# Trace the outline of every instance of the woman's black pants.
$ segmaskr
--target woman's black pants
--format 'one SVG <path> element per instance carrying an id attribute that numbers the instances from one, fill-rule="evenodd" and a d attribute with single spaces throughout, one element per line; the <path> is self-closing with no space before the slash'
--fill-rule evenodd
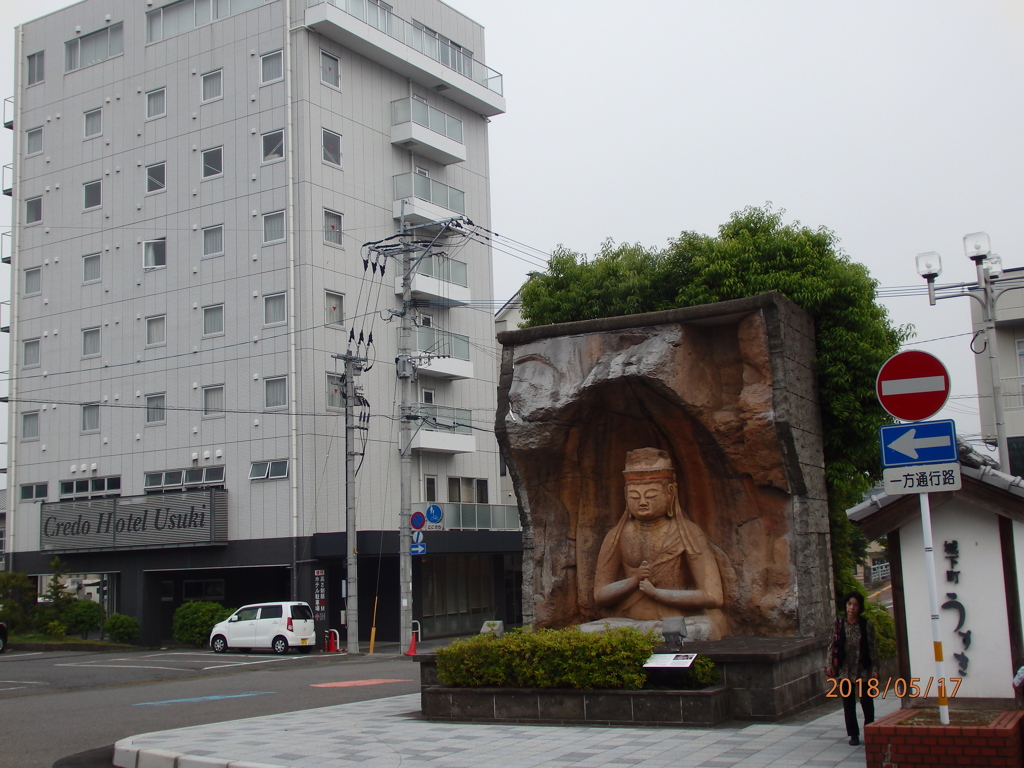
<path id="1" fill-rule="evenodd" d="M 857 684 L 854 680 L 849 696 L 842 696 L 847 733 L 849 737 L 859 736 L 859 730 L 856 711 L 857 691 Z M 866 685 L 860 698 L 861 706 L 863 711 L 866 725 L 874 721 L 874 707 L 873 698 L 867 694 Z"/>

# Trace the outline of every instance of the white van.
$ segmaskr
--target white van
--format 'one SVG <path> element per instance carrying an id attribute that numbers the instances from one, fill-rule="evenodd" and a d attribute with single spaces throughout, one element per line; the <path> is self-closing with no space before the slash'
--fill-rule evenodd
<path id="1" fill-rule="evenodd" d="M 275 602 L 242 606 L 226 620 L 215 625 L 211 631 L 210 644 L 215 653 L 223 653 L 230 649 L 246 651 L 256 648 L 270 649 L 279 654 L 286 654 L 293 646 L 303 653 L 309 653 L 315 646 L 316 640 L 312 610 L 308 604 L 301 602 Z"/>

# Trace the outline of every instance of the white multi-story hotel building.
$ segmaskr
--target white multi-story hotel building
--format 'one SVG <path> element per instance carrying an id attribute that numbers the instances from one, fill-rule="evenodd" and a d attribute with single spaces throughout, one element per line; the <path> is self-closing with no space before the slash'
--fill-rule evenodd
<path id="1" fill-rule="evenodd" d="M 401 224 L 418 226 L 403 242 L 437 241 L 412 278 L 413 353 L 419 369 L 413 387 L 412 508 L 438 502 L 445 520 L 424 533 L 425 555 L 413 558 L 413 613 L 427 636 L 477 629 L 485 618 L 517 622 L 521 542 L 516 511 L 498 499 L 499 455 L 492 431 L 496 387 L 489 224 L 488 121 L 505 110 L 501 75 L 483 64 L 484 29 L 440 0 L 182 0 L 171 3 L 86 0 L 16 28 L 17 81 L 11 118 L 16 152 L 4 186 L 13 197 L 9 469 L 6 567 L 43 577 L 55 555 L 112 609 L 139 617 L 147 642 L 169 637 L 172 611 L 185 600 L 211 599 L 229 606 L 293 597 L 314 603 L 322 629 L 341 625 L 349 541 L 345 513 L 344 352 L 367 356 L 367 369 L 359 378 L 356 496 L 361 635 L 368 636 L 377 599 L 377 638 L 399 637 L 400 412 L 396 371 L 402 303 L 400 263 L 367 243 L 397 244 Z M 462 216 L 461 229 L 431 225 Z"/>

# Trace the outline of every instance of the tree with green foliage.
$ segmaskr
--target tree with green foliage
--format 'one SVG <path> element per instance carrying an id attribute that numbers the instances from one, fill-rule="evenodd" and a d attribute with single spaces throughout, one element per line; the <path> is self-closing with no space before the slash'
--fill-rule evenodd
<path id="1" fill-rule="evenodd" d="M 76 596 L 66 591 L 65 581 L 67 576 L 67 568 L 59 556 L 50 561 L 51 576 L 43 597 L 47 604 L 45 611 L 46 619 L 51 622 L 63 622 L 63 615 L 67 608 L 76 600 Z"/>
<path id="2" fill-rule="evenodd" d="M 65 626 L 68 633 L 81 635 L 82 639 L 87 639 L 89 633 L 102 627 L 104 616 L 104 609 L 99 603 L 88 599 L 74 599 L 65 609 L 63 613 L 62 622 Z"/>
<path id="3" fill-rule="evenodd" d="M 12 632 L 24 632 L 34 620 L 37 606 L 36 582 L 24 573 L 7 571 L 0 573 L 0 621 L 4 622 Z"/>
<path id="4" fill-rule="evenodd" d="M 837 235 L 824 228 L 812 229 L 782 222 L 783 211 L 750 207 L 733 214 L 715 236 L 685 231 L 663 250 L 606 241 L 593 260 L 560 247 L 552 254 L 547 273 L 534 273 L 521 290 L 523 327 L 671 309 L 752 296 L 771 291 L 779 292 L 812 315 L 816 328 L 816 364 L 824 434 L 824 454 L 829 506 L 835 588 L 839 595 L 855 586 L 854 565 L 863 558 L 867 542 L 847 518 L 844 510 L 858 502 L 881 473 L 876 427 L 891 421 L 874 396 L 878 369 L 911 334 L 912 328 L 893 326 L 884 307 L 875 301 L 876 283 L 863 265 L 851 261 L 840 249 Z"/>

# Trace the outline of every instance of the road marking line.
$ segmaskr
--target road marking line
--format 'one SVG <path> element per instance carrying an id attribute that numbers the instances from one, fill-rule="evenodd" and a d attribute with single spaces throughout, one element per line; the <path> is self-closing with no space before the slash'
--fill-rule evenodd
<path id="1" fill-rule="evenodd" d="M 368 679 L 362 680 L 316 684 L 312 684 L 311 687 L 354 687 L 375 685 L 402 682 L 414 682 L 410 679 Z"/>
<path id="2" fill-rule="evenodd" d="M 34 685 L 47 685 L 50 684 L 46 682 L 26 681 L 4 680 L 0 680 L 0 683 L 7 684 Z"/>
<path id="3" fill-rule="evenodd" d="M 202 668 L 204 670 L 221 668 L 238 666 L 271 663 L 287 661 L 285 659 L 265 659 L 267 660 L 240 662 L 232 662 L 216 665 L 207 666 Z"/>
<path id="4" fill-rule="evenodd" d="M 6 659 L 23 658 L 21 657 L 40 655 L 43 653 L 41 652 L 22 652 L 12 651 L 11 654 L 6 657 Z"/>
<path id="5" fill-rule="evenodd" d="M 79 667 L 102 668 L 125 669 L 129 668 L 144 669 L 159 669 L 173 671 L 192 671 L 179 668 L 165 667 L 150 665 L 127 665 L 105 664 L 85 664 L 67 663 L 65 664 L 56 664 L 57 667 Z"/>
<path id="6" fill-rule="evenodd" d="M 248 693 L 229 695 L 215 695 L 199 697 L 151 702 L 136 703 L 134 706 L 159 706 L 180 703 L 188 703 L 248 697 L 272 694 L 275 692 L 252 692 Z"/>

